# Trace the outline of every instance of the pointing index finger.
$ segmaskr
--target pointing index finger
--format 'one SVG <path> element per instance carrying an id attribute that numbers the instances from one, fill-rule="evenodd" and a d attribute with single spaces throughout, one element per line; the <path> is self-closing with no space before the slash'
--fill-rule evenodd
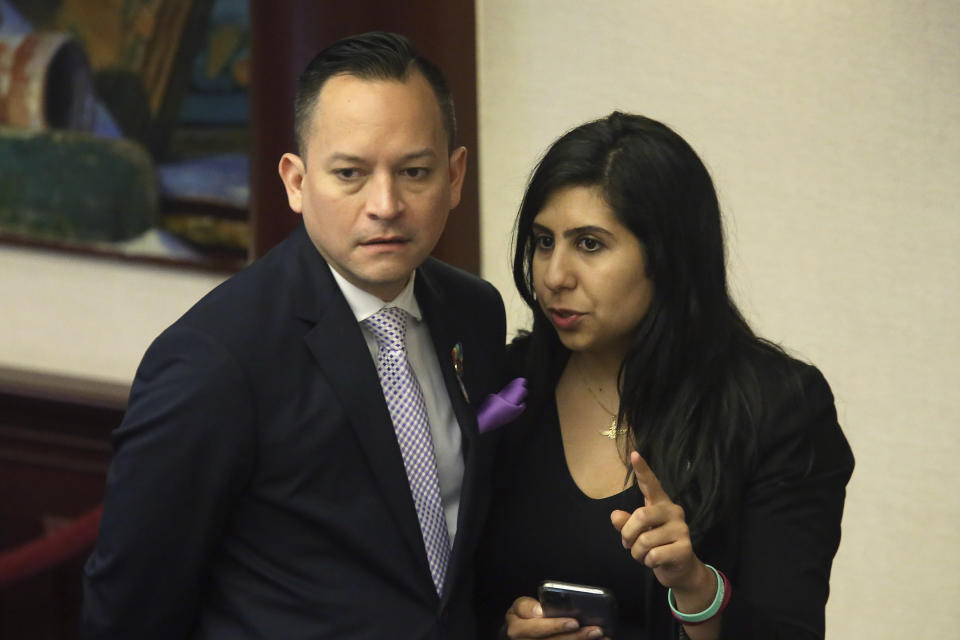
<path id="1" fill-rule="evenodd" d="M 664 492 L 658 479 L 650 467 L 638 452 L 632 451 L 630 457 L 631 463 L 633 467 L 638 486 L 643 494 L 645 505 L 651 505 L 663 502 L 671 502 L 669 496 Z"/>

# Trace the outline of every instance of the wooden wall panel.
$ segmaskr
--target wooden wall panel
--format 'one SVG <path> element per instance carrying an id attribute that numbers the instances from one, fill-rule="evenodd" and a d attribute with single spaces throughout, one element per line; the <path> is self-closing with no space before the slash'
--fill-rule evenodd
<path id="1" fill-rule="evenodd" d="M 49 390 L 35 398 L 0 391 L 0 552 L 11 550 L 57 529 L 101 503 L 110 454 L 109 433 L 122 419 L 122 408 L 101 406 L 104 398 L 94 395 L 88 405 L 79 400 L 61 401 L 50 398 L 56 392 Z M 30 576 L 0 589 L 0 638 L 7 640 L 69 640 L 77 637 L 80 611 L 82 566 L 86 555 L 85 550 L 62 564 Z"/>

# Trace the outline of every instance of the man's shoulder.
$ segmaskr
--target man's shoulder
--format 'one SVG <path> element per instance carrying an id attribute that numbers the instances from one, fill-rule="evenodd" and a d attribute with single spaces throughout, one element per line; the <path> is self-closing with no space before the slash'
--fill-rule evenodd
<path id="1" fill-rule="evenodd" d="M 430 257 L 418 268 L 431 286 L 437 289 L 438 293 L 446 297 L 469 299 L 473 296 L 479 295 L 493 299 L 500 300 L 500 294 L 493 285 L 480 277 L 467 271 L 435 258 Z"/>
<path id="2" fill-rule="evenodd" d="M 268 255 L 253 262 L 229 277 L 197 301 L 184 317 L 187 318 L 202 316 L 211 312 L 230 312 L 237 307 L 246 308 L 248 312 L 257 312 L 257 307 L 249 307 L 254 301 L 265 296 L 277 295 L 278 290 L 275 285 L 282 272 L 274 253 Z"/>
<path id="3" fill-rule="evenodd" d="M 422 309 L 430 316 L 462 329 L 472 327 L 482 339 L 501 348 L 505 340 L 506 325 L 504 303 L 497 289 L 490 283 L 475 275 L 436 259 L 430 258 L 419 268 L 416 294 Z"/>
<path id="4" fill-rule="evenodd" d="M 283 315 L 290 317 L 298 303 L 304 296 L 302 290 L 311 286 L 301 263 L 303 253 L 296 232 L 263 256 L 228 278 L 202 297 L 182 315 L 175 325 L 188 326 L 203 330 L 233 331 L 240 332 L 262 329 L 263 320 Z"/>

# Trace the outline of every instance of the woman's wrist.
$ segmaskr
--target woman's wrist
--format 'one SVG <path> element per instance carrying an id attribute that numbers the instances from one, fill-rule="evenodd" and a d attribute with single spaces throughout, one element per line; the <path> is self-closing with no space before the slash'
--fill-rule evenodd
<path id="1" fill-rule="evenodd" d="M 696 612 L 704 610 L 713 602 L 718 588 L 717 575 L 705 564 L 698 560 L 694 577 L 687 586 L 674 586 L 671 590 L 675 600 L 677 609 L 683 612 Z"/>
<path id="2" fill-rule="evenodd" d="M 728 580 L 721 572 L 711 565 L 704 565 L 714 575 L 715 590 L 711 602 L 703 609 L 695 612 L 685 611 L 679 608 L 673 589 L 668 589 L 667 600 L 673 616 L 685 626 L 694 626 L 716 621 L 728 604 L 732 593 L 732 588 Z M 695 606 L 690 599 L 681 606 Z"/>

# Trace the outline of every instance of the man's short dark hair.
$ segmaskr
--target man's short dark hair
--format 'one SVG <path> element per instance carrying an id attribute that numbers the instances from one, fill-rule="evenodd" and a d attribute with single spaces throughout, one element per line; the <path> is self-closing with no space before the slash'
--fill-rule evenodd
<path id="1" fill-rule="evenodd" d="M 326 81 L 335 75 L 351 75 L 364 80 L 390 80 L 405 81 L 413 70 L 420 72 L 429 83 L 439 104 L 448 141 L 448 150 L 452 151 L 456 144 L 456 125 L 453 98 L 444 76 L 436 65 L 421 55 L 407 38 L 401 35 L 387 32 L 375 31 L 349 37 L 338 41 L 318 53 L 311 61 L 300 76 L 295 101 L 295 114 L 294 125 L 298 152 L 302 157 L 306 150 L 306 142 L 317 97 Z"/>

